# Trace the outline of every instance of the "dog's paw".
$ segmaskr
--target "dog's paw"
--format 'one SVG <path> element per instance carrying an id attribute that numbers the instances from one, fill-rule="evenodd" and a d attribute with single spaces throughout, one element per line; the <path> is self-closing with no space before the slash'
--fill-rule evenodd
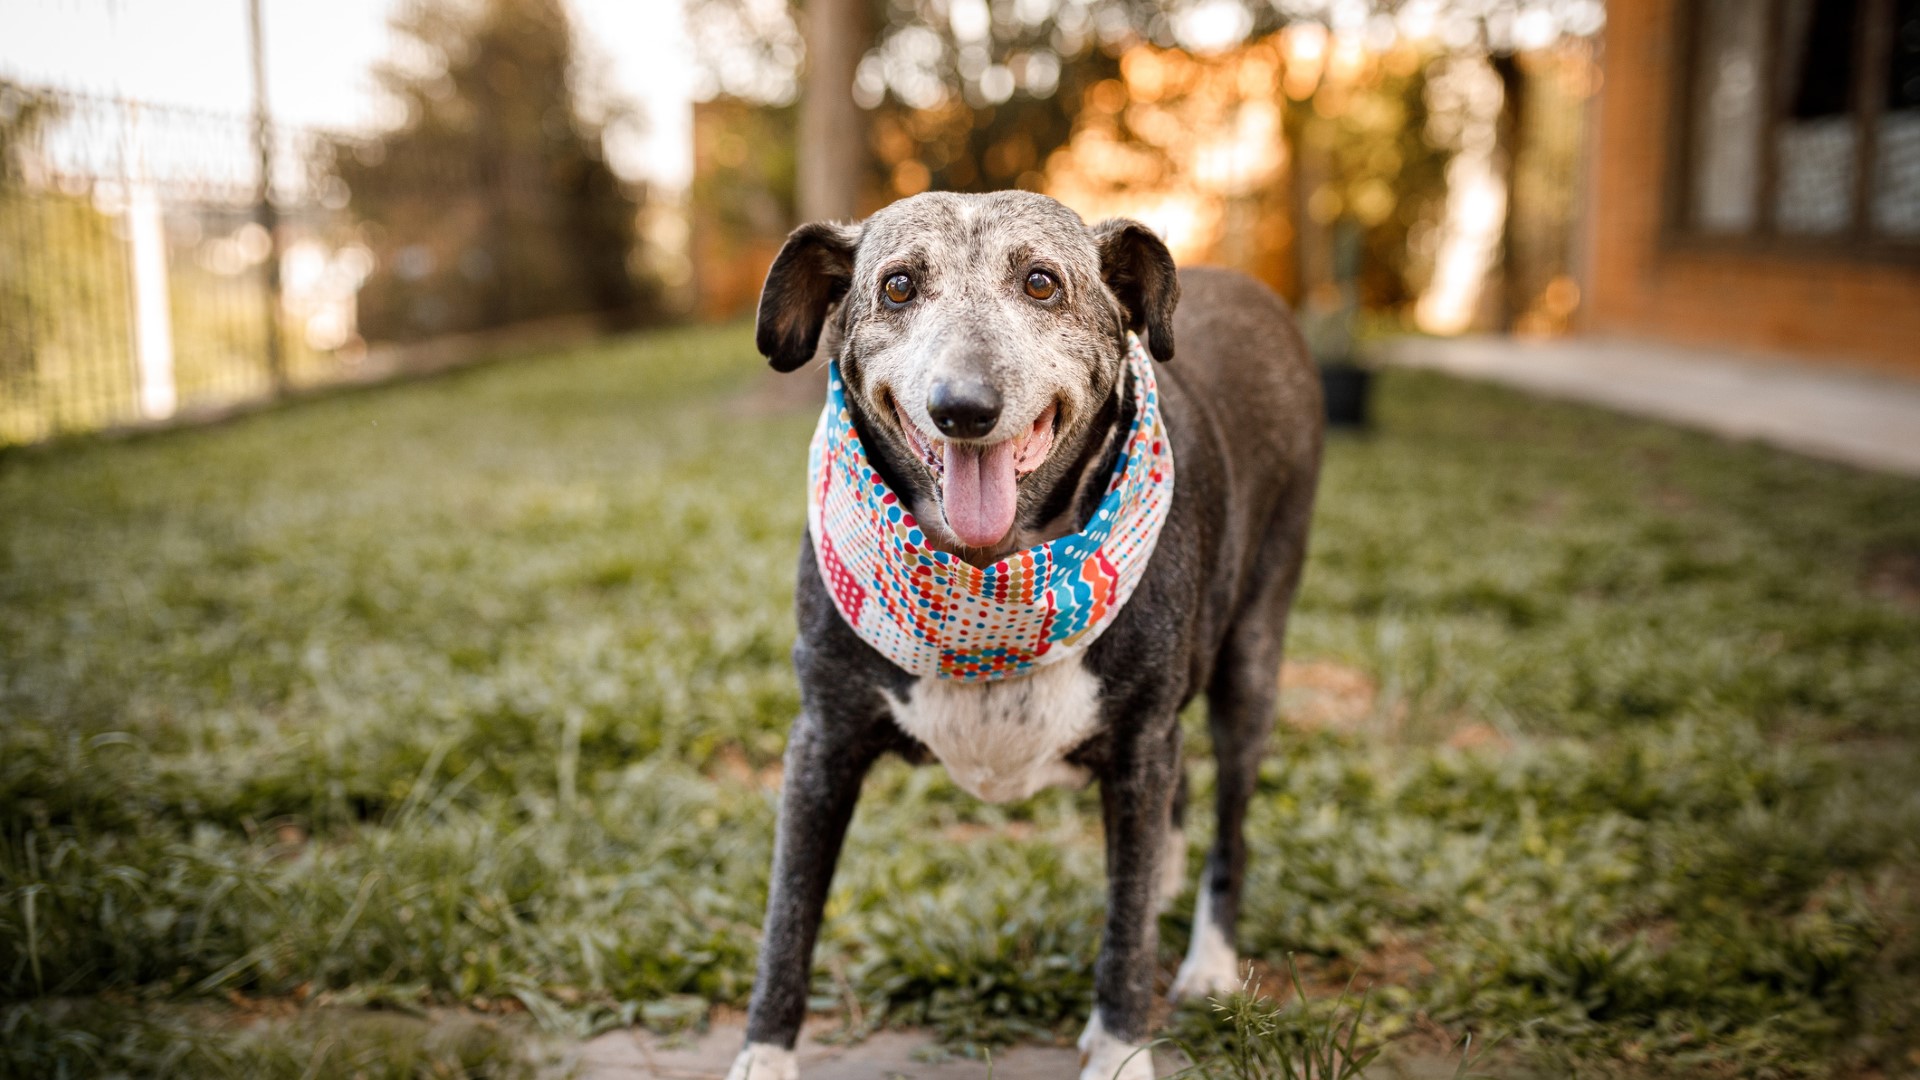
<path id="1" fill-rule="evenodd" d="M 749 1043 L 737 1056 L 727 1074 L 726 1080 L 797 1080 L 798 1074 L 797 1059 L 792 1051 L 772 1044 L 760 1043 Z"/>
<path id="2" fill-rule="evenodd" d="M 1210 891 L 1203 886 L 1199 895 L 1188 953 L 1177 972 L 1169 996 L 1176 1002 L 1224 998 L 1240 988 L 1239 964 L 1233 947 L 1212 917 Z"/>
<path id="3" fill-rule="evenodd" d="M 1078 1043 L 1080 1051 L 1080 1080 L 1155 1080 L 1155 1071 L 1150 1050 L 1139 1044 L 1128 1043 L 1106 1031 L 1097 1006 Z"/>

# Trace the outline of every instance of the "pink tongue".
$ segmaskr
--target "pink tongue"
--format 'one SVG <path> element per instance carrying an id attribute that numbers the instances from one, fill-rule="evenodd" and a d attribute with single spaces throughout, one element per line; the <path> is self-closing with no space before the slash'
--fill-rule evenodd
<path id="1" fill-rule="evenodd" d="M 943 506 L 948 525 L 962 542 L 971 547 L 989 547 L 1000 541 L 1011 528 L 1017 504 L 1015 454 L 1012 440 L 1005 440 L 985 448 L 945 443 L 944 464 Z"/>

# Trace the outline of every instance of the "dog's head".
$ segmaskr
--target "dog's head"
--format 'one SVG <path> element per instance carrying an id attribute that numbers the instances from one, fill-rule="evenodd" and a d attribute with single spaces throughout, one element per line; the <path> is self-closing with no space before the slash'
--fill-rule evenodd
<path id="1" fill-rule="evenodd" d="M 1127 330 L 1138 332 L 1158 361 L 1173 357 L 1172 315 L 1179 295 L 1174 263 L 1161 240 L 1139 223 L 1117 218 L 1091 227 L 1056 200 L 1025 191 L 987 195 L 925 194 L 893 203 L 859 226 L 822 223 L 803 226 L 791 235 L 768 273 L 759 308 L 756 344 L 777 370 L 792 371 L 818 355 L 837 357 L 849 401 L 866 435 L 886 442 L 922 522 L 940 521 L 961 547 L 984 552 L 1000 546 L 1023 513 L 1030 518 L 1077 460 L 1120 376 Z"/>

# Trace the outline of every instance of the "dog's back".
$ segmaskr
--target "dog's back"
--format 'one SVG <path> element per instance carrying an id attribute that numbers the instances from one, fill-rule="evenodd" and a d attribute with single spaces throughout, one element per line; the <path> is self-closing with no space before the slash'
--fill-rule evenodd
<path id="1" fill-rule="evenodd" d="M 1274 636 L 1280 636 L 1291 591 L 1279 583 L 1298 577 L 1317 480 L 1324 425 L 1320 378 L 1288 308 L 1267 286 L 1238 271 L 1203 266 L 1180 271 L 1181 301 L 1173 319 L 1180 357 L 1159 369 L 1183 487 L 1213 535 L 1198 545 L 1212 554 L 1205 572 L 1216 601 L 1204 607 L 1203 640 L 1224 648 L 1235 624 L 1264 608 L 1272 610 Z M 1203 648 L 1197 655 L 1196 689 L 1204 688 L 1216 659 Z"/>
<path id="2" fill-rule="evenodd" d="M 1163 368 L 1163 376 L 1212 409 L 1212 420 L 1230 440 L 1224 448 L 1235 467 L 1292 478 L 1313 475 L 1322 439 L 1321 387 L 1314 364 L 1285 304 L 1265 285 L 1238 271 L 1200 266 L 1180 271 L 1181 301 L 1173 319 L 1181 348 L 1179 360 Z"/>

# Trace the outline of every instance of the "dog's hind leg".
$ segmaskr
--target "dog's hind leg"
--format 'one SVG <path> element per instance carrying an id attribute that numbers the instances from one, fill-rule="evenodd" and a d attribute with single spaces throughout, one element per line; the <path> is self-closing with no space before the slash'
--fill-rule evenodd
<path id="1" fill-rule="evenodd" d="M 1167 833 L 1159 870 L 1160 876 L 1157 892 L 1157 912 L 1164 912 L 1184 887 L 1187 864 L 1188 843 L 1185 831 L 1185 820 L 1189 797 L 1189 783 L 1184 764 L 1181 764 L 1170 815 L 1170 827 Z"/>
<path id="2" fill-rule="evenodd" d="M 1082 1080 L 1153 1080 L 1152 1054 L 1145 1047 L 1153 1007 L 1158 935 L 1156 901 L 1178 773 L 1179 730 L 1172 703 L 1140 702 L 1140 714 L 1153 717 L 1132 735 L 1117 740 L 1100 778 L 1109 887 L 1107 921 L 1095 972 L 1095 1009 L 1079 1042 Z"/>
<path id="3" fill-rule="evenodd" d="M 1216 833 L 1199 885 L 1189 949 L 1169 993 L 1176 1000 L 1223 996 L 1238 988 L 1242 979 L 1235 942 L 1247 857 L 1243 823 L 1258 780 L 1258 770 L 1275 720 L 1279 673 L 1288 614 L 1300 575 L 1299 544 L 1293 544 L 1274 568 L 1274 575 L 1227 635 L 1208 687 L 1208 719 L 1216 760 Z"/>

